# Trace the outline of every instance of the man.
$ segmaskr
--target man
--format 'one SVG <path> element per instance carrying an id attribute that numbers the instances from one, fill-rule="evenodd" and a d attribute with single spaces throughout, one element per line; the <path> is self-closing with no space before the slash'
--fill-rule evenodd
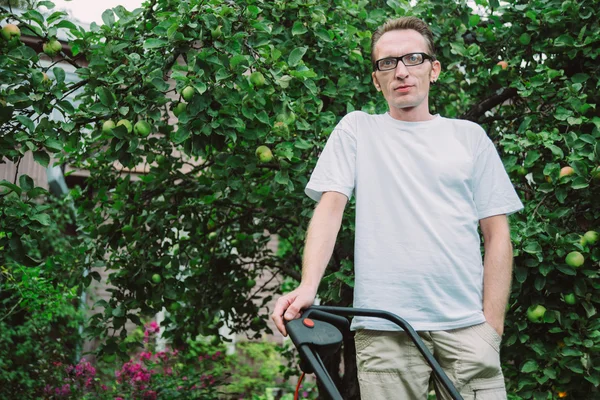
<path id="1" fill-rule="evenodd" d="M 506 215 L 522 208 L 494 146 L 481 127 L 469 121 L 449 119 L 429 114 L 428 97 L 430 85 L 440 75 L 441 65 L 435 58 L 432 33 L 424 22 L 416 18 L 405 17 L 386 22 L 372 36 L 373 83 L 389 104 L 389 112 L 381 115 L 352 112 L 343 118 L 331 135 L 306 188 L 306 193 L 318 202 L 308 230 L 303 263 L 302 282 L 296 290 L 279 298 L 272 317 L 281 333 L 286 334 L 283 320 L 298 318 L 303 310 L 313 303 L 319 283 L 332 252 L 346 203 L 354 191 L 356 197 L 355 278 L 354 307 L 387 310 L 406 319 L 417 331 L 465 399 L 506 399 L 506 393 L 500 364 L 499 349 L 512 272 L 512 249 Z M 352 323 L 355 336 L 359 384 L 362 399 L 426 399 L 432 371 L 408 337 L 393 324 L 381 319 L 355 317 Z M 482 263 L 478 225 L 483 233 L 485 256 Z M 450 398 L 438 388 L 438 397 Z"/>

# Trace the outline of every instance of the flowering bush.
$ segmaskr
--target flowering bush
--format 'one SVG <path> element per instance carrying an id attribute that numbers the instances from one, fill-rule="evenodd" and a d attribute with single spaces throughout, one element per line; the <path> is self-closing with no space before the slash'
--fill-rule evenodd
<path id="1" fill-rule="evenodd" d="M 186 351 L 177 350 L 155 351 L 154 338 L 160 331 L 159 325 L 154 321 L 145 326 L 144 337 L 145 348 L 139 354 L 123 363 L 112 375 L 101 376 L 87 360 L 83 359 L 76 365 L 64 365 L 56 362 L 55 367 L 61 367 L 55 376 L 55 385 L 47 384 L 44 392 L 48 399 L 109 399 L 113 400 L 136 399 L 146 400 L 167 399 L 214 399 L 218 397 L 217 389 L 225 383 L 228 360 L 221 350 L 207 352 L 197 355 L 197 350 L 191 347 Z"/>

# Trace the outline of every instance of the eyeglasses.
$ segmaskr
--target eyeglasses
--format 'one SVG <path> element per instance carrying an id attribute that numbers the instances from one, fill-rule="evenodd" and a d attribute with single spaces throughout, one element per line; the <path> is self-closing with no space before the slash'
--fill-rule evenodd
<path id="1" fill-rule="evenodd" d="M 435 60 L 435 57 L 428 55 L 429 54 L 418 52 L 420 53 L 411 53 L 398 57 L 388 57 L 380 59 L 375 62 L 375 68 L 380 71 L 392 70 L 396 68 L 400 60 L 403 64 L 408 67 L 423 64 L 427 60 Z"/>

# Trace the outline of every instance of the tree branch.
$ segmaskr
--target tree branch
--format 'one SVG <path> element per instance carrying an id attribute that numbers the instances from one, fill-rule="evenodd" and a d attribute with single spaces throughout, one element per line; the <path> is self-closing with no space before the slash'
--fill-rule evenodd
<path id="1" fill-rule="evenodd" d="M 470 121 L 478 122 L 479 118 L 485 114 L 486 112 L 503 103 L 507 100 L 517 95 L 517 88 L 505 88 L 500 92 L 484 100 L 472 108 L 460 117 L 463 119 L 472 120 Z"/>

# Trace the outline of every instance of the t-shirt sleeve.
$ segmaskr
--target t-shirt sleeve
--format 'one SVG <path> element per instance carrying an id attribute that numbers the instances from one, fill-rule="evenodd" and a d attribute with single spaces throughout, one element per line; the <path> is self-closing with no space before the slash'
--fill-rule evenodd
<path id="1" fill-rule="evenodd" d="M 343 120 L 332 132 L 318 160 L 315 168 L 305 189 L 305 193 L 315 201 L 319 201 L 323 193 L 329 191 L 334 191 L 344 194 L 350 200 L 355 186 L 356 152 L 356 138 L 349 130 L 340 126 L 346 125 Z"/>
<path id="2" fill-rule="evenodd" d="M 495 147 L 490 139 L 486 137 L 483 145 L 483 149 L 476 157 L 474 165 L 474 171 L 473 190 L 474 200 L 477 211 L 478 219 L 486 218 L 491 216 L 504 214 L 508 215 L 523 209 L 523 205 L 516 192 L 512 184 Z"/>

